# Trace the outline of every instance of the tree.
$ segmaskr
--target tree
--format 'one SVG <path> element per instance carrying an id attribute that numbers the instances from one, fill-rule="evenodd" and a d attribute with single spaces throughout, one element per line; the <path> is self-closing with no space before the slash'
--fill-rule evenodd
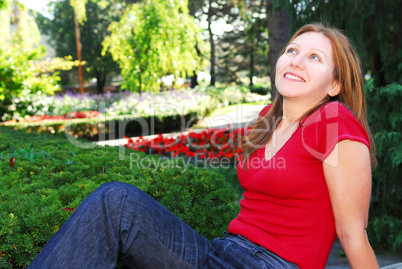
<path id="1" fill-rule="evenodd" d="M 397 82 L 402 83 L 402 69 L 400 64 L 402 61 L 402 16 L 400 16 L 400 11 L 402 8 L 402 0 L 384 1 L 372 1 L 367 1 L 372 5 L 370 15 L 364 20 L 363 27 L 363 36 L 362 41 L 365 51 L 365 64 L 366 70 L 370 71 L 375 80 L 377 85 L 384 86 L 393 82 Z"/>
<path id="2" fill-rule="evenodd" d="M 299 0 L 291 2 L 293 5 L 289 6 L 287 10 L 292 18 L 292 31 L 294 31 L 302 25 L 311 21 L 321 21 L 328 22 L 332 25 L 345 31 L 356 47 L 362 59 L 363 65 L 367 73 L 371 73 L 375 80 L 376 85 L 383 86 L 395 81 L 401 81 L 402 74 L 402 70 L 399 66 L 402 59 L 402 17 L 398 14 L 402 7 L 402 0 L 381 1 L 371 0 L 356 0 L 352 1 L 344 0 Z"/>
<path id="3" fill-rule="evenodd" d="M 102 43 L 105 37 L 110 34 L 108 27 L 112 21 L 118 21 L 123 12 L 126 5 L 124 1 L 114 0 L 105 5 L 100 2 L 88 1 L 85 6 L 86 14 L 86 20 L 84 24 L 80 26 L 80 33 L 82 48 L 82 60 L 86 62 L 85 69 L 85 77 L 96 77 L 96 85 L 98 93 L 102 93 L 107 80 L 114 72 L 119 72 L 119 68 L 108 51 L 102 54 L 103 47 Z M 49 19 L 38 15 L 37 22 L 42 33 L 50 35 L 50 43 L 55 47 L 56 55 L 62 57 L 70 55 L 77 59 L 78 57 L 76 47 L 76 35 L 74 29 L 74 12 L 68 0 L 64 0 L 56 2 L 52 2 L 51 7 L 53 18 Z"/>
<path id="4" fill-rule="evenodd" d="M 250 86 L 253 86 L 253 77 L 256 75 L 267 75 L 266 67 L 267 63 L 268 41 L 268 33 L 266 25 L 266 18 L 265 5 L 259 1 L 253 1 L 244 4 L 238 3 L 239 10 L 237 19 L 232 24 L 232 30 L 224 33 L 220 40 L 219 44 L 221 49 L 218 76 L 222 78 L 227 78 L 229 82 L 239 82 L 238 74 L 242 71 L 247 71 L 249 76 Z"/>
<path id="5" fill-rule="evenodd" d="M 198 9 L 202 8 L 202 5 L 199 5 L 203 2 L 202 1 L 196 0 L 188 0 L 188 2 L 189 14 L 194 17 L 196 17 L 196 13 Z M 192 74 L 189 75 L 191 80 L 190 87 L 192 88 L 196 88 L 194 87 L 198 86 L 198 74 L 196 70 L 193 70 Z M 197 42 L 195 45 L 195 47 L 198 57 L 200 57 L 200 67 L 202 62 L 202 61 L 205 56 L 201 51 Z"/>
<path id="6" fill-rule="evenodd" d="M 267 24 L 269 35 L 268 44 L 269 42 L 269 53 L 268 57 L 269 61 L 269 66 L 271 82 L 271 99 L 273 100 L 276 94 L 275 80 L 276 70 L 276 63 L 281 51 L 288 41 L 290 37 L 290 32 L 291 22 L 290 17 L 286 8 L 288 5 L 288 1 L 282 1 L 280 4 L 279 1 L 271 0 L 267 0 L 266 3 L 267 20 Z"/>
<path id="7" fill-rule="evenodd" d="M 82 25 L 82 18 L 78 19 L 77 17 L 77 13 L 73 5 L 72 5 L 74 9 L 73 14 L 74 21 L 75 27 L 76 44 L 77 52 L 77 56 L 79 63 L 79 67 L 78 65 L 79 70 L 79 74 L 80 92 L 82 94 L 84 94 L 83 85 L 82 63 L 81 48 L 80 36 L 79 25 L 79 21 L 80 19 Z"/>
<path id="8" fill-rule="evenodd" d="M 120 21 L 111 24 L 112 34 L 104 40 L 105 49 L 110 49 L 113 57 L 120 65 L 122 69 L 123 83 L 122 87 L 134 91 L 142 92 L 148 90 L 159 90 L 159 80 L 163 75 L 172 74 L 177 77 L 192 72 L 197 69 L 199 62 L 199 57 L 195 49 L 195 45 L 201 43 L 200 34 L 200 29 L 196 24 L 193 17 L 188 14 L 188 10 L 187 1 L 173 0 L 169 2 L 162 0 L 156 0 L 152 1 L 148 0 L 140 3 L 134 4 L 127 8 Z"/>
<path id="9" fill-rule="evenodd" d="M 71 69 L 74 63 L 60 59 L 55 59 L 60 63 L 55 65 L 55 61 L 48 63 L 48 66 L 38 64 L 38 61 L 45 55 L 45 48 L 37 45 L 40 39 L 40 34 L 34 20 L 28 14 L 27 8 L 23 5 L 15 1 L 15 4 L 18 9 L 18 22 L 16 31 L 11 36 L 10 31 L 10 11 L 9 6 L 10 2 L 6 1 L 2 10 L 0 10 L 0 93 L 0 116 L 9 111 L 8 106 L 12 103 L 12 99 L 21 95 L 31 93 L 43 93 L 52 94 L 59 89 L 58 82 L 60 79 L 54 69 Z"/>
<path id="10" fill-rule="evenodd" d="M 192 14 L 200 21 L 206 20 L 207 24 L 208 39 L 210 46 L 210 74 L 211 78 L 210 85 L 215 87 L 216 77 L 216 65 L 217 67 L 216 58 L 216 44 L 215 40 L 217 39 L 216 35 L 213 32 L 212 27 L 213 23 L 223 20 L 228 24 L 232 23 L 237 17 L 237 13 L 232 13 L 233 9 L 235 9 L 234 2 L 230 0 L 190 0 L 189 3 L 190 14 Z"/>

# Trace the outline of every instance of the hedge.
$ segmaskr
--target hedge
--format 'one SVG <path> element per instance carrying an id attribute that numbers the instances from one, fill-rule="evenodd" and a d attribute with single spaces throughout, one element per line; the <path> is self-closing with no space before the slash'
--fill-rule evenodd
<path id="1" fill-rule="evenodd" d="M 173 115 L 158 115 L 138 117 L 133 115 L 100 117 L 65 120 L 54 120 L 35 122 L 18 122 L 4 125 L 15 130 L 23 130 L 27 132 L 55 134 L 62 134 L 66 133 L 78 138 L 83 138 L 94 141 L 94 140 L 101 141 L 107 139 L 115 139 L 122 138 L 126 136 L 131 136 L 148 135 L 160 133 L 165 133 L 175 131 L 182 131 L 190 127 L 197 122 L 199 117 L 196 112 L 190 112 L 183 115 L 179 114 Z"/>
<path id="2" fill-rule="evenodd" d="M 137 186 L 162 204 L 204 236 L 210 239 L 220 235 L 225 231 L 230 220 L 235 217 L 239 210 L 236 193 L 225 180 L 223 176 L 212 170 L 196 168 L 182 159 L 168 160 L 119 147 L 95 147 L 88 149 L 73 146 L 65 137 L 42 134 L 31 134 L 0 127 L 0 172 L 2 176 L 0 180 L 0 268 L 26 268 L 46 243 L 84 198 L 103 183 L 115 181 L 126 182 Z"/>

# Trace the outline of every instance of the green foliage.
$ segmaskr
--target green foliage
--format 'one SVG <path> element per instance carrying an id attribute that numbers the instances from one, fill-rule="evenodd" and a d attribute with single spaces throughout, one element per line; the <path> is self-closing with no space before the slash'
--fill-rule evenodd
<path id="1" fill-rule="evenodd" d="M 80 26 L 80 36 L 82 59 L 85 63 L 84 70 L 84 78 L 88 80 L 92 78 L 96 78 L 97 87 L 98 93 L 103 93 L 104 86 L 115 72 L 119 74 L 119 67 L 113 60 L 110 53 L 106 53 L 102 56 L 102 43 L 105 37 L 110 34 L 108 27 L 111 22 L 119 20 L 125 7 L 123 1 L 107 1 L 109 5 L 100 5 L 94 1 L 90 0 L 82 7 L 86 14 L 86 20 L 84 24 Z M 49 18 L 41 16 L 37 16 L 36 21 L 41 32 L 49 36 L 49 43 L 54 47 L 57 56 L 62 57 L 70 55 L 77 60 L 76 36 L 74 26 L 74 10 L 70 4 L 70 0 L 64 0 L 62 1 L 53 1 L 50 3 L 53 17 Z M 61 73 L 62 83 L 67 84 L 70 79 L 66 71 Z"/>
<path id="2" fill-rule="evenodd" d="M 17 46 L 17 44 L 23 48 L 31 48 L 35 45 L 40 41 L 40 34 L 36 24 L 34 20 L 28 13 L 28 9 L 23 5 L 15 1 L 14 2 L 18 9 L 18 26 L 16 30 L 13 34 L 11 39 L 13 44 Z M 0 44 L 0 46 L 8 46 L 5 44 Z"/>
<path id="3" fill-rule="evenodd" d="M 238 200 L 240 201 L 244 192 L 244 190 L 241 186 L 237 175 L 237 167 L 221 167 L 223 168 L 217 167 L 207 167 L 213 169 L 214 169 L 214 171 L 224 176 L 227 182 L 232 186 L 233 190 L 237 195 Z"/>
<path id="4" fill-rule="evenodd" d="M 0 10 L 4 8 L 6 4 L 5 0 L 0 0 Z"/>
<path id="5" fill-rule="evenodd" d="M 0 253 L 5 255 L 0 258 L 1 268 L 22 268 L 28 265 L 54 233 L 70 215 L 69 208 L 76 208 L 92 191 L 105 182 L 120 181 L 135 185 L 153 197 L 203 235 L 210 239 L 222 234 L 231 219 L 236 216 L 240 206 L 235 202 L 236 195 L 223 176 L 212 171 L 195 167 L 182 159 L 163 160 L 156 156 L 151 156 L 117 147 L 95 147 L 90 150 L 74 146 L 61 136 L 33 135 L 0 127 L 0 172 L 2 176 L 0 182 Z M 10 167 L 7 157 L 11 155 L 15 156 L 15 167 Z M 21 156 L 35 156 L 32 158 L 25 158 Z"/>
<path id="6" fill-rule="evenodd" d="M 37 152 L 36 152 L 34 148 L 31 147 L 31 144 L 27 144 L 17 149 L 13 151 L 15 152 L 9 153 L 5 158 L 4 153 L 5 152 L 0 152 L 0 159 L 4 160 L 6 159 L 15 158 L 24 160 L 32 162 L 33 161 L 38 158 L 43 158 L 49 156 L 48 152 L 41 151 Z"/>
<path id="7" fill-rule="evenodd" d="M 369 222 L 368 229 L 370 235 L 370 243 L 378 248 L 389 248 L 389 245 L 394 252 L 402 244 L 402 225 L 399 218 L 385 214 L 378 217 L 376 217 Z"/>
<path id="8" fill-rule="evenodd" d="M 0 45 L 0 100 L 6 102 L 14 96 L 19 96 L 25 90 L 29 90 L 33 92 L 42 91 L 42 92 L 51 93 L 58 89 L 57 83 L 58 79 L 56 75 L 40 74 L 35 66 L 35 62 L 41 59 L 44 55 L 44 48 L 41 46 L 33 48 L 40 39 L 40 35 L 35 23 L 28 15 L 27 9 L 22 5 L 18 5 L 19 17 L 17 30 L 10 37 L 9 33 L 10 23 L 2 22 L 0 25 L 3 36 Z M 10 17 L 10 11 L 2 10 L 2 16 Z"/>
<path id="9" fill-rule="evenodd" d="M 10 34 L 10 13 L 9 4 L 8 0 L 6 0 L 1 3 L 3 3 L 1 7 L 0 5 L 0 44 L 6 44 L 9 42 Z"/>
<path id="10" fill-rule="evenodd" d="M 216 60 L 217 56 L 217 51 L 218 35 L 212 29 L 214 23 L 217 22 L 225 21 L 226 24 L 234 24 L 235 20 L 238 16 L 238 10 L 235 6 L 237 1 L 221 0 L 208 1 L 198 0 L 189 0 L 188 2 L 190 13 L 193 16 L 199 21 L 203 21 L 206 22 L 205 29 L 206 36 L 209 40 L 209 49 L 206 53 L 208 55 L 210 66 L 209 65 L 210 75 L 210 86 L 215 86 L 216 80 L 217 75 L 215 70 L 216 70 L 218 64 Z M 205 55 L 205 53 L 201 51 L 198 53 Z M 233 78 L 232 74 L 228 75 Z M 239 27 L 236 24 L 235 28 Z M 224 67 L 226 70 L 228 69 Z"/>
<path id="11" fill-rule="evenodd" d="M 85 6 L 88 1 L 89 0 L 70 0 L 70 4 L 74 9 L 74 11 L 76 15 L 77 21 L 82 25 L 87 18 L 86 15 L 86 11 Z"/>
<path id="12" fill-rule="evenodd" d="M 122 70 L 123 82 L 122 88 L 129 89 L 127 90 L 141 92 L 145 90 L 151 90 L 158 91 L 160 87 L 158 81 L 163 75 L 171 74 L 184 77 L 186 73 L 190 73 L 199 68 L 199 57 L 195 48 L 196 44 L 201 43 L 200 34 L 200 29 L 195 22 L 193 17 L 188 14 L 187 1 L 183 1 L 175 0 L 171 1 L 157 0 L 150 0 L 135 4 L 127 8 L 119 23 L 113 22 L 110 26 L 112 34 L 105 38 L 104 45 L 105 49 L 110 49 L 114 60 L 118 62 Z"/>
<path id="13" fill-rule="evenodd" d="M 84 138 L 93 141 L 102 141 L 106 139 L 113 139 L 143 135 L 149 135 L 159 133 L 164 133 L 176 131 L 183 131 L 187 128 L 191 127 L 196 121 L 199 118 L 195 112 L 190 112 L 186 114 L 158 115 L 137 117 L 128 115 L 122 116 L 100 117 L 85 119 L 74 119 L 66 121 L 49 121 L 45 123 L 41 122 L 21 123 L 11 124 L 7 126 L 16 130 L 25 130 L 25 132 L 55 134 L 68 135 L 73 142 L 77 138 Z"/>
<path id="14" fill-rule="evenodd" d="M 4 50 L 0 48 L 0 116 L 9 111 L 9 107 L 12 103 L 13 98 L 23 95 L 23 93 L 32 92 L 32 93 L 39 92 L 43 92 L 51 94 L 60 88 L 58 84 L 59 78 L 55 72 L 53 75 L 43 74 L 39 74 L 35 68 L 35 64 L 34 61 L 40 59 L 42 54 L 39 49 L 27 49 L 15 48 Z"/>
<path id="15" fill-rule="evenodd" d="M 217 74 L 219 81 L 224 82 L 234 82 L 239 83 L 241 75 L 246 71 L 248 73 L 249 85 L 253 85 L 253 77 L 264 76 L 268 73 L 267 67 L 268 55 L 268 33 L 266 16 L 263 2 L 257 1 L 238 1 L 237 5 L 240 10 L 237 14 L 229 14 L 237 18 L 231 25 L 236 25 L 233 29 L 224 32 L 220 39 L 219 68 Z"/>
<path id="16" fill-rule="evenodd" d="M 39 32 L 33 19 L 29 17 L 27 9 L 22 4 L 17 4 L 19 17 L 16 31 L 10 36 L 10 9 L 1 10 L 0 27 L 0 115 L 4 114 L 12 103 L 13 98 L 29 93 L 35 93 L 39 92 L 51 94 L 60 89 L 58 83 L 60 79 L 55 69 L 69 69 L 75 63 L 62 59 L 57 62 L 53 61 L 51 65 L 51 69 L 47 68 L 50 66 L 43 63 L 37 64 L 45 54 L 45 50 L 43 46 L 37 46 L 40 36 Z"/>
<path id="17" fill-rule="evenodd" d="M 374 77 L 377 85 L 384 86 L 392 82 L 401 81 L 402 73 L 402 67 L 401 63 L 402 55 L 402 18 L 399 13 L 402 7 L 402 0 L 379 1 L 373 0 L 356 0 L 352 1 L 346 0 L 331 1 L 325 0 L 308 1 L 304 0 L 297 0 L 295 1 L 280 1 L 286 5 L 286 9 L 292 18 L 292 27 L 293 32 L 301 26 L 312 21 L 320 21 L 327 22 L 345 31 L 355 45 L 364 64 L 364 69 Z"/>
<path id="18" fill-rule="evenodd" d="M 250 87 L 249 88 L 251 93 L 255 93 L 261 95 L 265 95 L 269 94 L 271 89 L 271 85 L 264 83 L 257 83 Z"/>
<path id="19" fill-rule="evenodd" d="M 51 74 L 47 73 L 56 69 L 69 69 L 77 63 L 68 60 L 58 58 L 47 62 L 50 64 L 46 66 L 44 62 L 38 62 L 44 54 L 44 51 L 39 48 L 29 49 L 31 48 L 23 48 L 19 46 L 15 46 L 5 49 L 0 48 L 0 100 L 2 101 L 0 104 L 0 116 L 12 110 L 13 99 L 30 94 L 44 93 L 48 94 L 52 94 L 60 89 L 58 83 L 60 79 L 57 72 Z"/>
<path id="20" fill-rule="evenodd" d="M 401 127 L 402 123 L 402 110 L 401 106 L 402 96 L 402 85 L 395 83 L 379 88 L 374 87 L 372 79 L 366 83 L 366 96 L 367 102 L 368 118 L 374 137 L 376 148 L 376 154 L 379 164 L 377 169 L 373 171 L 373 190 L 371 208 L 371 217 L 374 222 L 370 227 L 369 231 L 382 239 L 388 234 L 388 239 L 381 242 L 393 242 L 393 249 L 402 244 L 401 235 L 399 237 L 400 241 L 395 241 L 395 234 L 392 229 L 397 221 L 393 218 L 401 218 L 402 214 L 402 186 L 400 178 L 402 171 L 402 131 Z M 378 234 L 379 227 L 384 225 L 390 225 L 390 230 L 385 230 Z"/>
<path id="21" fill-rule="evenodd" d="M 251 92 L 250 91 L 248 87 L 242 86 L 217 87 L 215 87 L 209 86 L 211 87 L 200 88 L 199 91 L 207 94 L 216 99 L 225 106 L 242 103 L 246 101 L 247 94 Z"/>

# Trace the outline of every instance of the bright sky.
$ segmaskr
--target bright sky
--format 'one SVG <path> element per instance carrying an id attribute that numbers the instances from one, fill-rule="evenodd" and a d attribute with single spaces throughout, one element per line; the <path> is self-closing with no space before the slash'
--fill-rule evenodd
<path id="1" fill-rule="evenodd" d="M 50 2 L 50 0 L 16 0 L 22 3 L 26 6 L 36 11 L 41 11 L 45 9 L 48 2 Z"/>
<path id="2" fill-rule="evenodd" d="M 51 17 L 51 15 L 46 12 L 46 5 L 52 0 L 16 0 L 22 3 L 29 8 L 42 13 L 42 15 L 49 17 Z M 212 25 L 212 29 L 214 34 L 217 35 L 222 35 L 225 30 L 228 31 L 229 29 L 230 31 L 232 26 L 228 25 L 222 22 L 213 22 Z M 206 21 L 207 20 L 203 20 L 201 23 L 201 27 L 205 29 L 207 28 Z"/>
<path id="3" fill-rule="evenodd" d="M 46 6 L 49 1 L 50 3 L 50 0 L 16 0 L 23 4 L 29 8 L 38 12 L 40 12 L 45 16 L 50 15 L 44 10 L 46 10 Z"/>

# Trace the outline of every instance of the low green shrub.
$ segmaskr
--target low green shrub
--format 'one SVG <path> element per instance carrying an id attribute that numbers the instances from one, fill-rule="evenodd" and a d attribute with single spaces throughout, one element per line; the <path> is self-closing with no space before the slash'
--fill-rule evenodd
<path id="1" fill-rule="evenodd" d="M 251 93 L 255 93 L 261 95 L 266 95 L 270 92 L 270 88 L 269 87 L 259 86 L 251 86 L 253 87 L 249 87 Z"/>
<path id="2" fill-rule="evenodd" d="M 122 138 L 126 136 L 132 136 L 147 135 L 159 133 L 165 133 L 175 131 L 182 131 L 190 127 L 198 121 L 198 113 L 194 111 L 183 115 L 178 114 L 172 115 L 160 115 L 139 117 L 134 115 L 99 117 L 80 119 L 73 119 L 64 121 L 60 120 L 33 122 L 10 123 L 4 126 L 17 130 L 23 130 L 27 132 L 55 134 L 68 134 L 76 138 L 83 138 L 94 141 L 94 140 L 101 141 L 107 139 L 113 139 Z"/>
<path id="3" fill-rule="evenodd" d="M 208 239 L 220 236 L 230 222 L 236 215 L 239 209 L 236 193 L 225 180 L 224 176 L 212 170 L 195 167 L 182 159 L 164 160 L 156 156 L 152 156 L 119 147 L 93 147 L 89 149 L 74 146 L 61 136 L 50 136 L 43 134 L 31 134 L 0 127 L 0 172 L 2 176 L 0 182 L 0 268 L 26 268 L 45 244 L 71 213 L 90 193 L 103 183 L 115 181 L 126 182 L 137 186 L 158 201 Z M 14 165 L 9 161 L 15 159 Z"/>

